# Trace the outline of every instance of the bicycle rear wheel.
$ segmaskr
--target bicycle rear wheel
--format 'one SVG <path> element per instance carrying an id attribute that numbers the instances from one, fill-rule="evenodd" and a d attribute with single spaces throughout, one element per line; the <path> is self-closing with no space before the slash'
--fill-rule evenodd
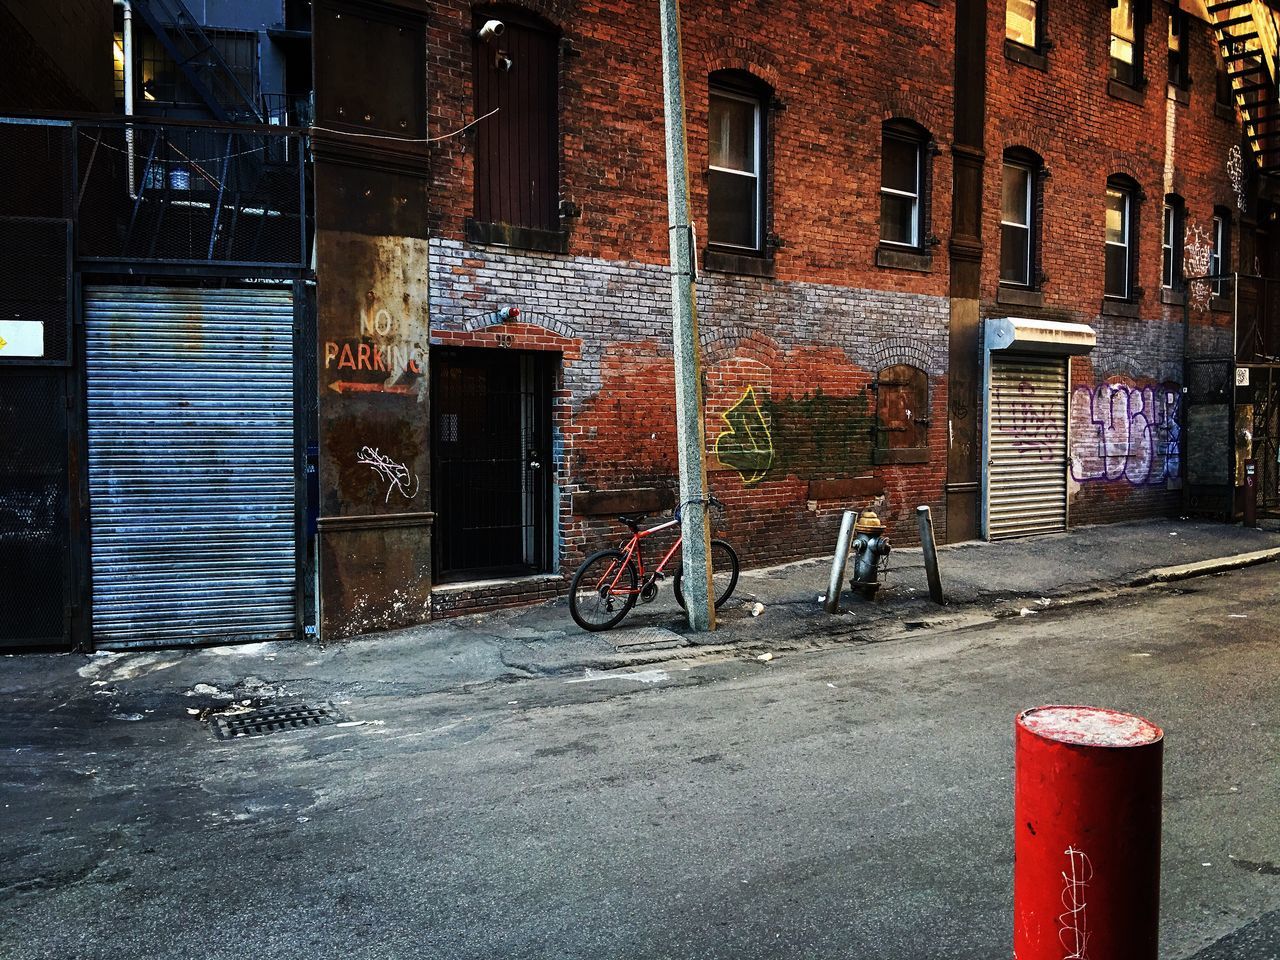
<path id="1" fill-rule="evenodd" d="M 624 552 L 614 549 L 596 552 L 587 558 L 576 573 L 570 586 L 569 603 L 571 616 L 578 625 L 588 631 L 606 630 L 618 624 L 635 604 L 637 599 L 637 574 L 634 564 L 627 562 Z"/>
<path id="2" fill-rule="evenodd" d="M 735 589 L 739 573 L 739 563 L 736 553 L 728 542 L 715 538 L 711 543 L 711 555 L 712 579 L 716 609 L 720 609 Z M 675 598 L 681 607 L 686 606 L 681 586 L 683 571 L 683 563 L 679 562 L 676 567 L 673 584 Z"/>

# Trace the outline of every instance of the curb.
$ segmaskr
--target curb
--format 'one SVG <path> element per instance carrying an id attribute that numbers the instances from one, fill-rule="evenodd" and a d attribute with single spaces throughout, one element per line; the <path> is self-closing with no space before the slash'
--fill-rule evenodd
<path id="1" fill-rule="evenodd" d="M 1180 565 L 1151 569 L 1145 574 L 1130 582 L 1129 586 L 1143 586 L 1155 583 L 1173 582 L 1280 560 L 1280 547 L 1250 552 Z"/>

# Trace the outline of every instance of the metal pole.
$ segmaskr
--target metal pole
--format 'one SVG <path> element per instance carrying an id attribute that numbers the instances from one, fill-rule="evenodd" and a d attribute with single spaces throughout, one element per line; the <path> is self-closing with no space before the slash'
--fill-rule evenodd
<path id="1" fill-rule="evenodd" d="M 858 511 L 846 510 L 843 514 L 827 592 L 824 602 L 824 610 L 828 613 L 837 613 L 839 609 L 839 600 L 845 573 L 852 534 Z"/>
<path id="2" fill-rule="evenodd" d="M 917 517 L 926 573 L 928 581 L 930 596 L 934 603 L 943 604 L 944 599 L 940 576 L 936 543 L 932 524 L 930 507 L 926 505 L 917 506 Z"/>
<path id="3" fill-rule="evenodd" d="M 710 534 L 706 497 L 705 445 L 695 298 L 694 232 L 690 221 L 679 7 L 678 0 L 659 0 L 662 38 L 672 304 L 678 452 L 683 575 L 682 581 L 687 617 L 695 631 L 715 630 L 715 609 L 711 599 Z"/>

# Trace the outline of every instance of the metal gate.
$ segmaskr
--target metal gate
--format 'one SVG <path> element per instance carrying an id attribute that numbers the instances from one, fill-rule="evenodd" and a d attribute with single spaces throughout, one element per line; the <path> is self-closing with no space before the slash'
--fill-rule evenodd
<path id="1" fill-rule="evenodd" d="M 995 354 L 991 357 L 988 438 L 988 472 L 987 535 L 991 540 L 1064 531 L 1067 523 L 1067 468 L 1068 384 L 1066 357 Z"/>
<path id="2" fill-rule="evenodd" d="M 224 290 L 119 287 L 86 289 L 84 299 L 86 349 L 93 635 L 100 646 L 128 647 L 237 642 L 294 636 L 297 629 L 297 457 L 295 433 L 294 308 L 290 292 L 273 289 Z"/>
<path id="3" fill-rule="evenodd" d="M 550 396 L 553 372 L 551 355 L 489 350 L 433 348 L 432 353 L 433 499 L 436 518 L 434 540 L 437 581 L 536 573 L 548 568 L 550 536 Z"/>
<path id="4" fill-rule="evenodd" d="M 1184 491 L 1185 507 L 1189 513 L 1226 520 L 1232 516 L 1234 505 L 1233 435 L 1234 431 L 1234 412 L 1233 401 L 1235 366 L 1233 356 L 1187 357 L 1186 374 L 1184 445 L 1185 480 Z"/>

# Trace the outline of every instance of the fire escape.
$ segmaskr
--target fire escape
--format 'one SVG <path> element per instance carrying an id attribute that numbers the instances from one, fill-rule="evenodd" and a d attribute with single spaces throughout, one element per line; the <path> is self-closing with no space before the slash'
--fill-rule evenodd
<path id="1" fill-rule="evenodd" d="M 1278 36 L 1275 15 L 1269 6 L 1259 0 L 1228 0 L 1206 6 L 1209 22 L 1215 33 L 1237 107 L 1241 114 L 1245 136 L 1250 146 L 1256 167 L 1263 172 L 1280 171 L 1280 106 L 1275 79 Z"/>
<path id="2" fill-rule="evenodd" d="M 237 79 L 233 71 L 208 35 L 181 0 L 133 0 L 133 10 L 145 23 L 184 75 L 190 85 L 216 119 L 222 122 L 264 123 L 260 106 Z"/>

